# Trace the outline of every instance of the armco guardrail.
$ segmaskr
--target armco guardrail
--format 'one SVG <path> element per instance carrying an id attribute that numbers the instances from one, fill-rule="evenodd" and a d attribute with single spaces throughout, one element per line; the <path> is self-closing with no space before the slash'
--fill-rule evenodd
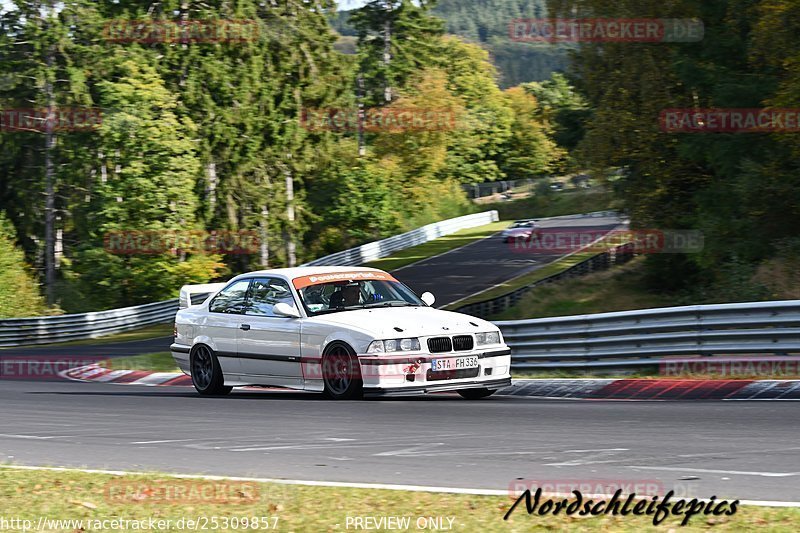
<path id="1" fill-rule="evenodd" d="M 179 307 L 179 300 L 175 299 L 138 306 L 83 314 L 11 319 L 0 319 L 0 347 L 44 344 L 92 338 L 136 329 L 143 326 L 172 321 Z M 308 263 L 304 266 L 356 265 L 383 257 L 397 251 L 464 229 L 483 225 L 499 220 L 497 211 L 488 211 L 455 218 L 427 225 L 399 235 L 327 256 Z M 202 300 L 203 295 L 184 295 L 193 301 Z"/>
<path id="2" fill-rule="evenodd" d="M 81 314 L 28 318 L 4 319 L 0 321 L 0 347 L 43 344 L 99 337 L 104 335 L 132 330 L 143 326 L 171 321 L 178 309 L 178 299 L 119 309 Z"/>
<path id="3" fill-rule="evenodd" d="M 402 234 L 323 257 L 305 264 L 301 266 L 350 266 L 359 265 L 385 257 L 397 251 L 418 245 L 440 237 L 454 233 L 460 230 L 485 225 L 499 220 L 498 212 L 493 210 L 464 216 L 430 224 Z"/>
<path id="4" fill-rule="evenodd" d="M 496 322 L 512 350 L 512 366 L 516 369 L 551 369 L 654 366 L 669 356 L 706 356 L 743 354 L 786 355 L 800 352 L 800 300 L 689 306 L 526 320 Z"/>

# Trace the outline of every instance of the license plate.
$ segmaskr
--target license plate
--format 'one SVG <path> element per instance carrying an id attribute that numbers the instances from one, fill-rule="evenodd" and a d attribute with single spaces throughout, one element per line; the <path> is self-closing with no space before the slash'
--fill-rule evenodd
<path id="1" fill-rule="evenodd" d="M 471 356 L 469 357 L 452 358 L 442 359 L 436 359 L 432 360 L 432 371 L 442 371 L 466 369 L 475 368 L 479 366 L 479 360 L 477 356 Z"/>

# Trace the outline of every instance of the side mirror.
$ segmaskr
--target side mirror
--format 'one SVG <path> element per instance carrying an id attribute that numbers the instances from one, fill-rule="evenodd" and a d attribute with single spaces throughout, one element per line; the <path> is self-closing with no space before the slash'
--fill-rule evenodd
<path id="1" fill-rule="evenodd" d="M 421 300 L 429 306 L 432 306 L 435 301 L 435 299 L 434 295 L 430 292 L 426 292 L 421 295 Z"/>
<path id="2" fill-rule="evenodd" d="M 281 317 L 294 318 L 300 318 L 301 316 L 298 310 L 294 306 L 284 302 L 280 302 L 273 307 L 273 313 L 277 316 Z"/>

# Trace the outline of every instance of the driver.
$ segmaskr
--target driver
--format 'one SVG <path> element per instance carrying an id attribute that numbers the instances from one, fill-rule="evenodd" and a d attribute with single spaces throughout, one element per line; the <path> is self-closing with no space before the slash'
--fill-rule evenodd
<path id="1" fill-rule="evenodd" d="M 358 305 L 360 302 L 360 297 L 361 297 L 359 284 L 354 283 L 346 285 L 342 290 L 343 304 L 346 307 Z"/>
<path id="2" fill-rule="evenodd" d="M 360 303 L 360 287 L 358 283 L 351 282 L 345 285 L 332 294 L 330 300 L 329 308 L 335 308 L 355 306 Z"/>

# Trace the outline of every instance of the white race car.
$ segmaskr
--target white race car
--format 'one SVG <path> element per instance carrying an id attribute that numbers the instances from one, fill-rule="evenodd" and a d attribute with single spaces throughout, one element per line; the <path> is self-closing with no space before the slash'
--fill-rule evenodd
<path id="1" fill-rule="evenodd" d="M 529 239 L 538 229 L 537 221 L 533 219 L 527 219 L 523 220 L 518 220 L 513 223 L 507 228 L 501 232 L 501 237 L 504 242 L 512 243 L 518 240 L 521 241 Z"/>
<path id="2" fill-rule="evenodd" d="M 223 286 L 187 286 L 181 289 L 181 307 L 175 319 L 175 339 L 170 351 L 183 372 L 190 375 L 197 391 L 204 395 L 226 394 L 237 386 L 268 386 L 324 392 L 333 399 L 352 399 L 367 395 L 405 395 L 454 390 L 467 399 L 483 398 L 510 384 L 510 352 L 498 328 L 491 323 L 468 315 L 432 309 L 433 295 L 425 292 L 421 298 L 391 275 L 378 269 L 343 267 L 301 267 L 261 271 L 240 275 Z M 191 294 L 216 289 L 204 302 L 193 305 Z"/>

